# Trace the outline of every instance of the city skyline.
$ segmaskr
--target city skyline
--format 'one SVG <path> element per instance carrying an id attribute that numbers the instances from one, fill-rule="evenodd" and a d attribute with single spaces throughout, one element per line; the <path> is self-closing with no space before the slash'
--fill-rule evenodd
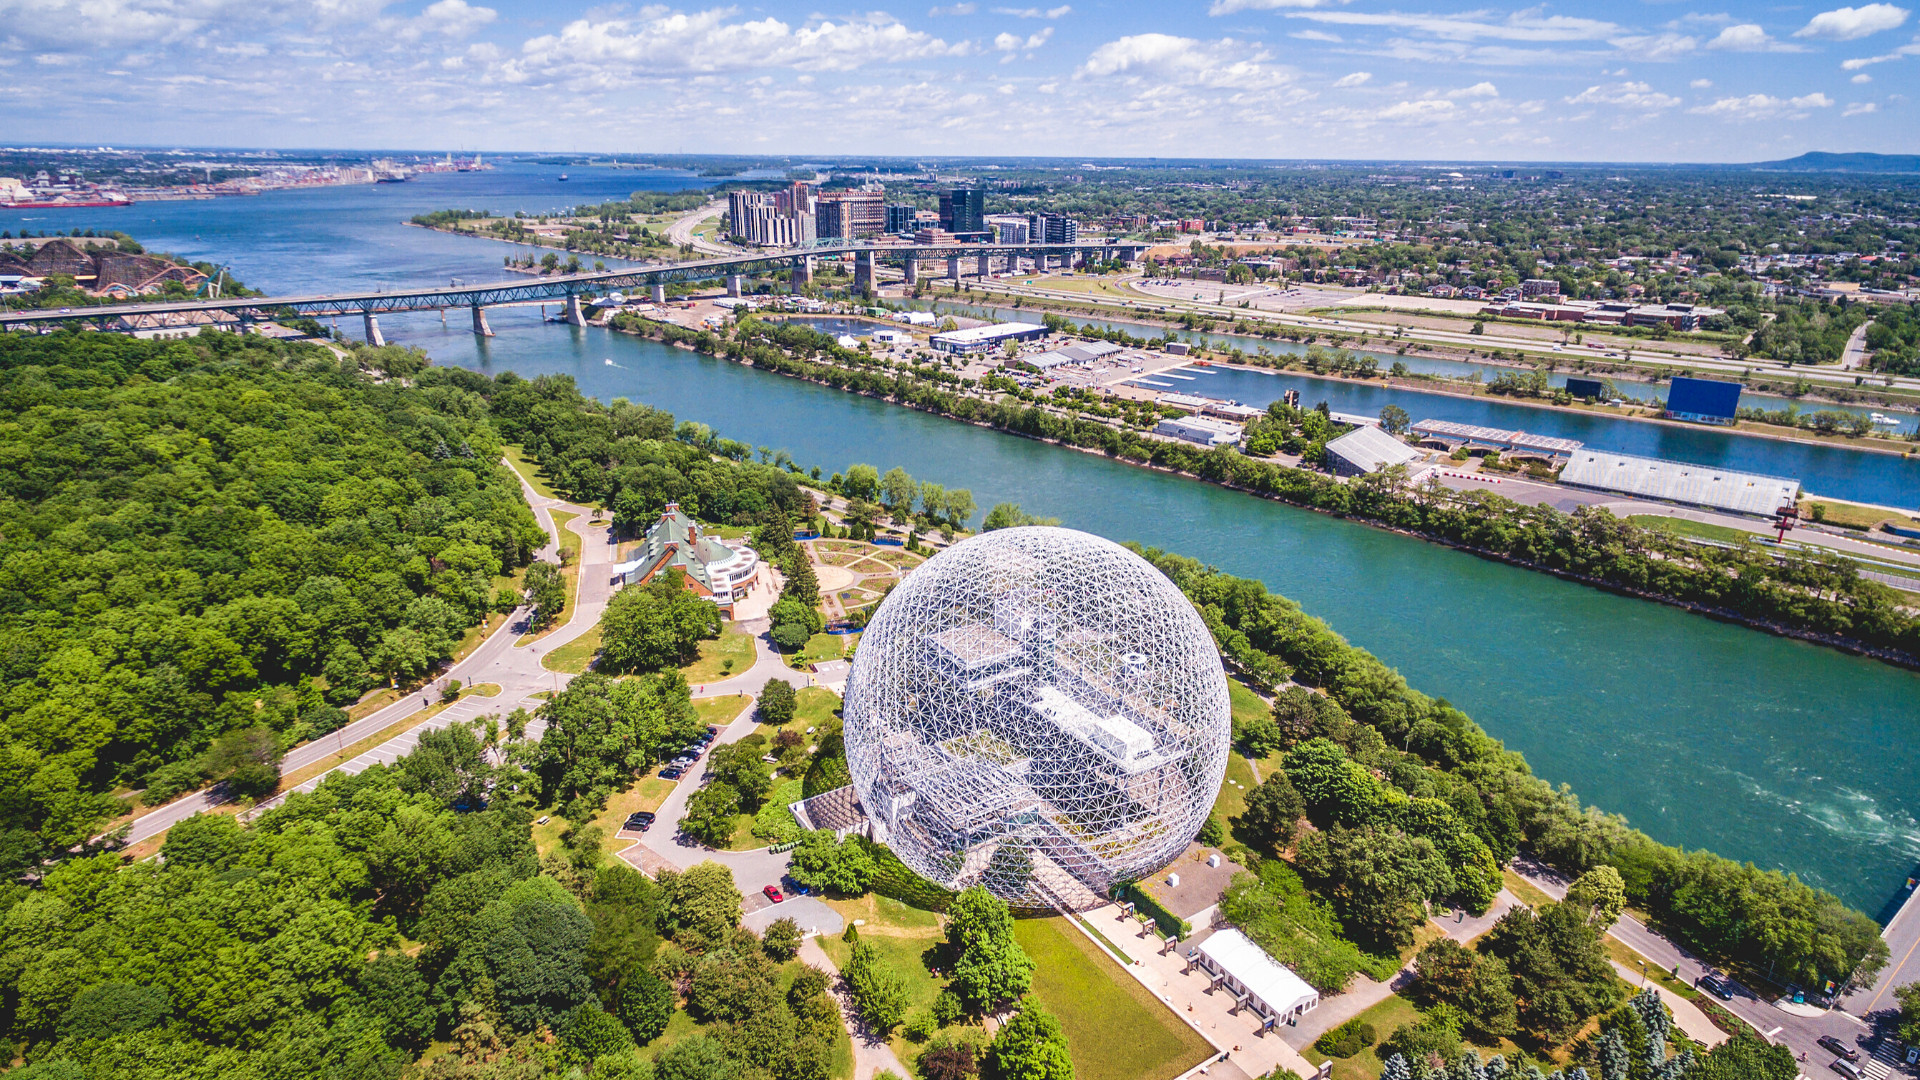
<path id="1" fill-rule="evenodd" d="M 512 152 L 1021 156 L 1155 156 L 1176 158 L 1730 162 L 1782 159 L 1810 150 L 1913 153 L 1910 92 L 1920 47 L 1911 10 L 1895 4 L 1534 6 L 1320 0 L 1212 0 L 1175 6 L 1085 3 L 1029 8 L 971 2 L 845 14 L 790 5 L 607 7 L 355 0 L 306 5 L 157 0 L 0 0 L 0 141 L 210 145 L 465 148 Z"/>

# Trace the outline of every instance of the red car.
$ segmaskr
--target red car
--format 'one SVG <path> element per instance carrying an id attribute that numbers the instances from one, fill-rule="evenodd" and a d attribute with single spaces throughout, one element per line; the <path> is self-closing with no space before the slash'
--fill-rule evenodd
<path id="1" fill-rule="evenodd" d="M 783 901 L 784 897 L 780 889 L 777 886 L 769 884 L 763 888 L 763 892 L 771 902 L 776 904 Z"/>

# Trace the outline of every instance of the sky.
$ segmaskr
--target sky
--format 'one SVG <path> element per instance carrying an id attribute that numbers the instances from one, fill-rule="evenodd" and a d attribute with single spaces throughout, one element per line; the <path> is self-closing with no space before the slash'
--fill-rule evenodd
<path id="1" fill-rule="evenodd" d="M 1434 0 L 1076 0 L 1036 8 L 982 0 L 880 8 L 832 8 L 781 3 L 604 5 L 551 0 L 0 0 L 0 142 L 652 153 L 1118 156 L 1425 160 L 1738 162 L 1786 158 L 1808 150 L 1920 153 L 1914 106 L 1920 35 L 1911 9 L 1882 1 L 1853 5 L 1625 0 L 1521 6 Z"/>

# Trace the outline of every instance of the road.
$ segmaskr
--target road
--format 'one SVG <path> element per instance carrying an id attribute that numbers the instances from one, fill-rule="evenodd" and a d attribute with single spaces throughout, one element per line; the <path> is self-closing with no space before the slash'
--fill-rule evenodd
<path id="1" fill-rule="evenodd" d="M 1143 291 L 1140 300 L 1121 302 L 1080 291 L 1046 287 L 1044 283 L 1028 286 L 1004 280 L 975 282 L 972 288 L 989 293 L 999 292 L 1011 296 L 1023 295 L 1109 308 L 1116 317 L 1155 317 L 1188 312 L 1221 320 L 1261 322 L 1320 332 L 1407 342 L 1416 341 L 1484 351 L 1496 348 L 1520 350 L 1569 363 L 1581 359 L 1629 363 L 1623 356 L 1608 357 L 1606 353 L 1632 350 L 1631 364 L 1677 366 L 1738 375 L 1746 372 L 1852 388 L 1855 374 L 1839 367 L 1792 367 L 1762 357 L 1731 358 L 1679 351 L 1649 342 L 1592 347 L 1568 345 L 1556 352 L 1552 342 L 1502 332 L 1499 323 L 1489 323 L 1484 334 L 1426 328 L 1410 329 L 1393 339 L 1394 327 L 1380 323 L 1343 320 L 1336 317 L 1287 313 L 1152 295 Z M 1896 377 L 1895 386 L 1920 390 L 1920 378 Z M 1138 279 L 1122 278 L 1123 285 Z"/>
<path id="2" fill-rule="evenodd" d="M 1866 347 L 1865 343 L 1867 331 L 1873 321 L 1869 320 L 1858 327 L 1850 336 L 1844 348 L 1840 365 L 1842 369 L 1850 370 L 1864 367 L 1866 358 Z"/>
<path id="3" fill-rule="evenodd" d="M 1899 1008 L 1891 992 L 1896 987 L 1920 981 L 1920 902 L 1910 884 L 1901 907 L 1882 934 L 1890 949 L 1890 961 L 1872 985 L 1853 992 L 1843 999 L 1842 1007 L 1858 1016 L 1869 1016 L 1878 1011 Z"/>
<path id="4" fill-rule="evenodd" d="M 1769 1040 L 1786 1046 L 1798 1055 L 1804 1054 L 1803 1073 L 1823 1075 L 1835 1056 L 1817 1045 L 1818 1038 L 1828 1034 L 1851 1046 L 1858 1046 L 1863 1056 L 1862 1067 L 1869 1072 L 1869 1080 L 1886 1080 L 1888 1073 L 1869 1066 L 1868 1056 L 1878 1030 L 1890 1027 L 1890 1018 L 1884 1011 L 1864 1018 L 1851 1012 L 1848 1001 L 1840 1009 L 1824 1010 L 1815 1006 L 1769 1001 L 1736 983 L 1732 1001 L 1714 999 L 1716 1003 L 1744 1021 Z M 1623 915 L 1610 931 L 1610 935 L 1660 968 L 1691 984 L 1718 969 L 1654 931 L 1630 915 Z M 1565 896 L 1568 880 L 1547 866 L 1522 859 L 1512 865 L 1518 874 L 1556 900 Z M 1882 1061 L 1879 1065 L 1914 1076 L 1914 1071 L 1905 1065 Z M 1906 928 L 1911 940 L 1920 937 L 1920 915 Z M 1920 972 L 1908 968 L 1908 978 Z"/>
<path id="5" fill-rule="evenodd" d="M 726 203 L 721 200 L 714 200 L 675 220 L 667 229 L 667 240 L 676 245 L 692 245 L 695 250 L 703 253 L 726 256 L 740 254 L 739 250 L 694 236 L 694 231 L 700 222 L 725 211 Z"/>

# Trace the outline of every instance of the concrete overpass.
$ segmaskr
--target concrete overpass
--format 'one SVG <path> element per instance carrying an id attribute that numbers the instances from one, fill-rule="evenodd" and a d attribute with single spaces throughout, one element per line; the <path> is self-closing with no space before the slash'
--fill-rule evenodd
<path id="1" fill-rule="evenodd" d="M 738 295 L 747 272 L 790 270 L 792 291 L 799 292 L 811 281 L 816 259 L 853 257 L 853 288 L 857 293 L 873 288 L 876 262 L 899 263 L 909 284 L 918 282 L 924 262 L 945 262 L 946 277 L 959 281 L 970 259 L 973 274 L 984 277 L 992 273 L 995 258 L 1014 269 L 1022 258 L 1032 260 L 1038 269 L 1090 260 L 1135 262 L 1148 245 L 1134 241 L 1056 244 L 963 244 L 861 243 L 752 253 L 655 266 L 531 278 L 481 285 L 285 297 L 260 297 L 122 304 L 67 309 L 0 311 L 0 330 L 47 331 L 67 325 L 105 330 L 123 329 L 133 317 L 203 312 L 228 312 L 244 323 L 280 318 L 362 316 L 368 343 L 384 344 L 377 317 L 387 313 L 470 308 L 474 333 L 491 337 L 485 310 L 491 306 L 537 302 L 563 302 L 570 323 L 585 324 L 582 300 L 616 290 L 649 289 L 655 302 L 664 301 L 667 284 L 725 279 L 730 293 Z"/>

